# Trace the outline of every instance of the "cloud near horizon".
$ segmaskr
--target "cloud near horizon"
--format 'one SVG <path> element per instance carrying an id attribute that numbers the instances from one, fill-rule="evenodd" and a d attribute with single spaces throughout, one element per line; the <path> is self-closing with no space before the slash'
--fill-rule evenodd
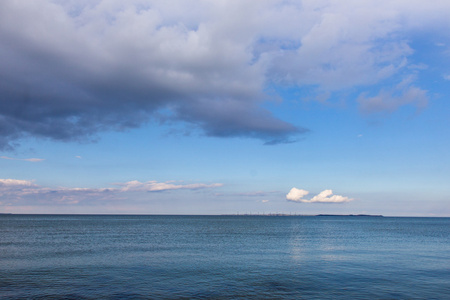
<path id="1" fill-rule="evenodd" d="M 0 156 L 1 159 L 12 160 L 24 161 L 33 162 L 40 162 L 45 160 L 46 159 L 36 158 L 27 158 L 25 159 L 13 158 L 5 156 Z"/>
<path id="2" fill-rule="evenodd" d="M 219 183 L 209 184 L 189 184 L 183 185 L 179 184 L 175 184 L 171 182 L 162 182 L 152 181 L 144 182 L 134 181 L 130 181 L 125 183 L 116 183 L 115 185 L 123 187 L 119 190 L 122 192 L 136 191 L 155 192 L 171 190 L 186 189 L 193 190 L 220 187 L 224 185 Z"/>
<path id="3" fill-rule="evenodd" d="M 0 204 L 8 203 L 11 205 L 24 202 L 35 202 L 35 204 L 76 204 L 87 201 L 95 202 L 108 200 L 113 201 L 128 199 L 127 194 L 133 192 L 141 193 L 152 192 L 160 192 L 183 189 L 186 190 L 195 190 L 215 188 L 223 186 L 221 183 L 208 184 L 199 183 L 195 184 L 178 184 L 174 182 L 164 182 L 150 181 L 146 182 L 132 181 L 112 184 L 121 188 L 69 188 L 65 187 L 51 188 L 38 185 L 33 181 L 12 179 L 0 179 Z"/>
<path id="4" fill-rule="evenodd" d="M 359 86 L 370 86 L 393 76 L 408 77 L 408 58 L 414 53 L 410 36 L 419 27 L 423 33 L 447 33 L 450 27 L 447 13 L 450 9 L 450 1 L 440 1 L 430 5 L 422 1 L 369 1 L 357 2 L 324 0 L 318 1 L 245 0 L 239 1 L 154 1 L 134 0 L 128 1 L 98 0 L 94 1 L 4 0 L 0 2 L 0 150 L 12 149 L 19 139 L 31 137 L 68 141 L 92 140 L 97 133 L 108 130 L 124 130 L 141 126 L 151 121 L 165 123 L 182 122 L 192 125 L 207 136 L 258 138 L 269 144 L 292 142 L 309 130 L 283 120 L 264 107 L 264 103 L 276 98 L 267 87 L 279 86 L 316 87 L 323 92 L 332 92 Z M 383 90 L 375 97 L 360 96 L 362 110 L 392 110 L 406 104 L 427 102 L 425 92 L 412 84 L 397 96 Z"/>
<path id="5" fill-rule="evenodd" d="M 286 199 L 289 201 L 307 203 L 343 203 L 348 202 L 353 200 L 353 199 L 339 195 L 333 195 L 332 190 L 325 190 L 321 192 L 315 196 L 309 199 L 303 198 L 310 192 L 302 189 L 298 189 L 294 187 L 289 192 L 286 196 Z"/>

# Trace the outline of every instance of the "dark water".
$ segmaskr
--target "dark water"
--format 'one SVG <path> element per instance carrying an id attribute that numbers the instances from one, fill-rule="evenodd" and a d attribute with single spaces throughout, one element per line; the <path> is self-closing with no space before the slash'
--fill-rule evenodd
<path id="1" fill-rule="evenodd" d="M 200 216 L 78 216 L 0 215 L 0 298 L 67 299 L 329 299 L 450 299 L 450 218 L 316 217 Z"/>

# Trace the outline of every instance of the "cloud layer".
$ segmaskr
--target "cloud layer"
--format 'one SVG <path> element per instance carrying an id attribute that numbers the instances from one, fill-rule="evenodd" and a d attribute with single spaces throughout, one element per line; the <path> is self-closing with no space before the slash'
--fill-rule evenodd
<path id="1" fill-rule="evenodd" d="M 181 121 L 192 124 L 208 136 L 258 138 L 269 144 L 287 142 L 308 130 L 280 119 L 261 105 L 271 97 L 266 91 L 272 85 L 316 86 L 323 90 L 334 91 L 355 86 L 371 85 L 397 74 L 408 65 L 407 57 L 414 53 L 407 38 L 416 29 L 432 32 L 447 32 L 450 28 L 447 13 L 450 9 L 450 1 L 440 1 L 430 5 L 422 1 L 367 1 L 355 3 L 351 1 L 283 1 L 279 0 L 247 1 L 156 1 L 133 0 L 124 2 L 115 0 L 91 1 L 49 0 L 22 1 L 2 0 L 0 4 L 0 148 L 11 148 L 15 141 L 26 136 L 42 137 L 65 141 L 89 139 L 99 131 L 134 128 L 152 120 L 167 122 Z M 418 87 L 405 87 L 398 97 L 382 91 L 379 96 L 360 99 L 364 111 L 384 109 L 390 110 L 404 104 L 424 103 L 424 92 Z"/>
<path id="2" fill-rule="evenodd" d="M 353 200 L 353 199 L 339 195 L 333 195 L 332 190 L 325 190 L 321 192 L 315 196 L 309 199 L 303 198 L 310 192 L 302 189 L 298 189 L 294 187 L 290 191 L 286 196 L 287 201 L 310 203 L 343 203 L 348 202 Z"/>
<path id="3" fill-rule="evenodd" d="M 0 156 L 1 159 L 12 160 L 26 161 L 31 162 L 40 162 L 45 160 L 46 159 L 36 158 L 29 158 L 23 159 L 15 158 L 4 156 Z"/>
<path id="4" fill-rule="evenodd" d="M 174 182 L 163 182 L 151 181 L 145 182 L 133 181 L 122 183 L 114 183 L 119 188 L 69 188 L 65 187 L 53 188 L 44 187 L 36 184 L 32 181 L 11 179 L 0 179 L 0 204 L 15 205 L 25 203 L 34 202 L 34 204 L 64 204 L 69 205 L 87 201 L 94 203 L 99 201 L 127 199 L 127 194 L 134 193 L 161 192 L 176 190 L 195 190 L 215 188 L 223 186 L 220 183 L 208 184 L 199 183 L 195 184 L 181 184 Z"/>
<path id="5" fill-rule="evenodd" d="M 158 191 L 162 191 L 184 189 L 195 190 L 199 189 L 219 187 L 223 185 L 218 183 L 210 184 L 185 184 L 187 185 L 176 184 L 172 182 L 162 182 L 152 181 L 144 182 L 134 181 L 130 181 L 125 183 L 116 183 L 115 185 L 121 186 L 120 190 L 121 192 L 138 191 L 153 192 Z"/>

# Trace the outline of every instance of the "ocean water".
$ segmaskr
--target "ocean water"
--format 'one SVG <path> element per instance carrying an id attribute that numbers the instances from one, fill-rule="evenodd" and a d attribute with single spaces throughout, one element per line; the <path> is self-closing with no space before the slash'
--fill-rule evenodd
<path id="1" fill-rule="evenodd" d="M 284 216 L 105 216 L 83 215 L 0 215 L 0 299 L 450 299 L 450 218 L 406 218 L 331 216 L 322 217 Z"/>

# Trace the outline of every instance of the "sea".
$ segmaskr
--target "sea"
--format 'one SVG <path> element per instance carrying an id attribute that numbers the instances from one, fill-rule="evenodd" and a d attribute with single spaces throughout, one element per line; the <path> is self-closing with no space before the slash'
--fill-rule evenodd
<path id="1" fill-rule="evenodd" d="M 427 218 L 356 216 L 193 216 L 143 215 L 0 215 L 0 299 L 450 299 L 450 218 Z"/>

